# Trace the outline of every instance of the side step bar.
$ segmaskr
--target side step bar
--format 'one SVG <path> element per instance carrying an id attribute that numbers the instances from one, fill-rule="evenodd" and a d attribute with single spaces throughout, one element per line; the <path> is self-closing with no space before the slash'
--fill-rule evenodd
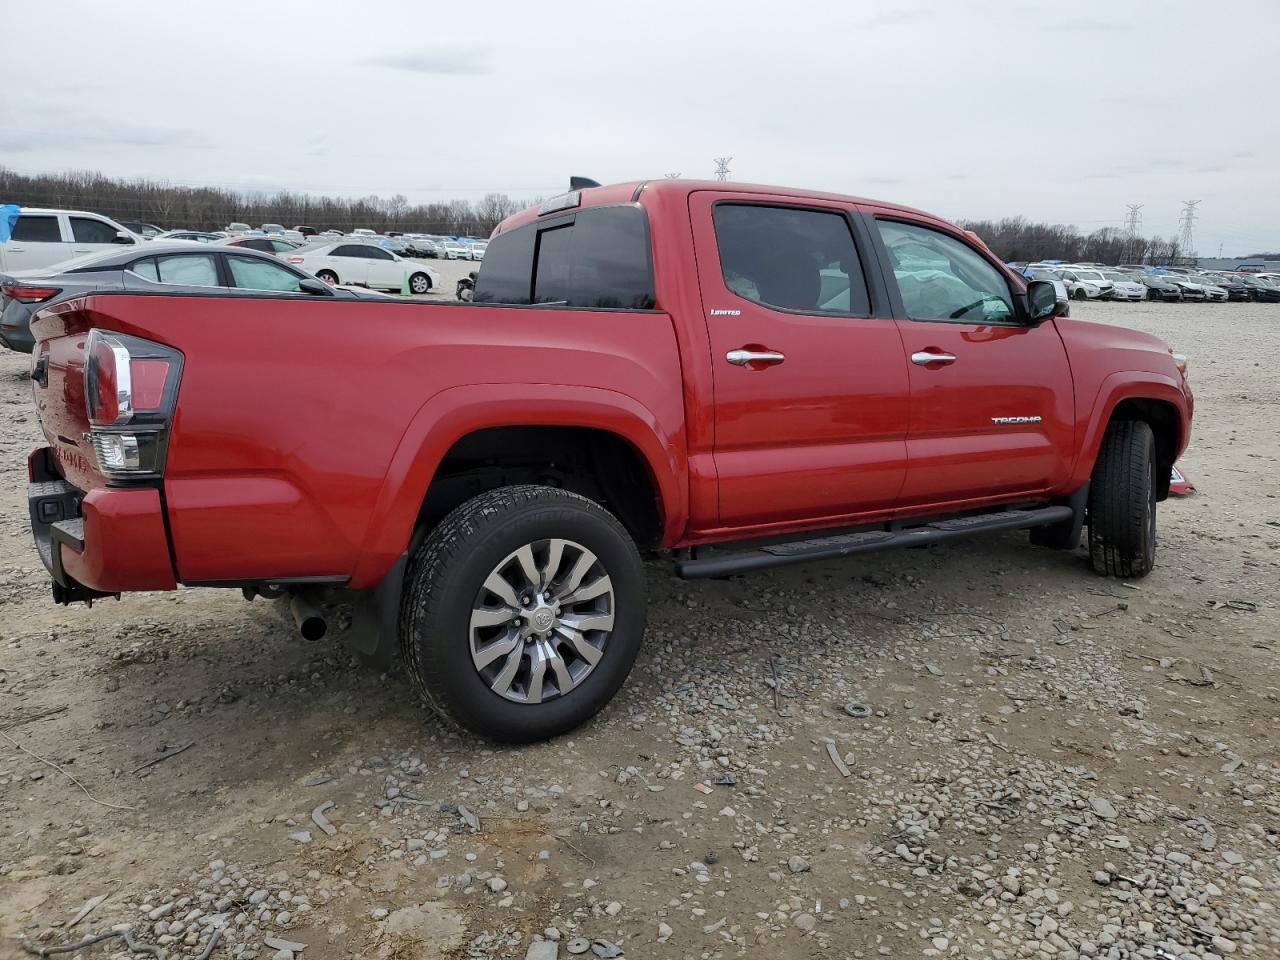
<path id="1" fill-rule="evenodd" d="M 1065 504 L 1031 509 L 1013 510 L 947 519 L 899 530 L 870 530 L 767 545 L 752 549 L 678 561 L 676 565 L 676 574 L 685 579 L 720 577 L 773 567 L 841 557 L 851 554 L 891 548 L 939 542 L 991 531 L 1037 527 L 1072 519 L 1074 510 Z"/>

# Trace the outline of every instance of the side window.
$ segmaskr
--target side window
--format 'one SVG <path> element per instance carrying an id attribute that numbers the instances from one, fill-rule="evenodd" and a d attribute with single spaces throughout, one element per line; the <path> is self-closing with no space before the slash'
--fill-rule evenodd
<path id="1" fill-rule="evenodd" d="M 136 262 L 129 268 L 136 274 L 148 280 L 155 282 L 159 282 L 159 276 L 154 258 L 150 258 Z"/>
<path id="2" fill-rule="evenodd" d="M 296 249 L 295 245 L 286 241 L 270 240 L 272 241 L 268 241 L 273 251 L 277 253 L 291 251 Z"/>
<path id="3" fill-rule="evenodd" d="M 11 239 L 15 241 L 40 242 L 61 242 L 61 236 L 57 218 L 53 216 L 36 216 L 20 215 L 12 231 Z"/>
<path id="4" fill-rule="evenodd" d="M 173 284 L 196 286 L 219 286 L 213 257 L 209 255 L 177 255 L 156 258 L 156 268 L 159 282 Z"/>
<path id="5" fill-rule="evenodd" d="M 879 219 L 878 225 L 908 317 L 915 320 L 936 320 L 966 323 L 1009 322 L 1016 316 L 1008 279 L 972 247 L 945 233 L 918 225 Z"/>
<path id="6" fill-rule="evenodd" d="M 370 259 L 385 260 L 389 261 L 394 259 L 393 255 L 385 249 L 372 245 L 368 245 L 367 249 L 364 253 L 365 258 Z"/>
<path id="7" fill-rule="evenodd" d="M 117 230 L 107 223 L 94 219 L 78 217 L 70 217 L 70 224 L 75 242 L 80 243 L 106 244 L 113 243 L 116 239 Z"/>
<path id="8" fill-rule="evenodd" d="M 361 245 L 345 245 L 337 248 L 332 252 L 332 256 L 359 258 L 363 258 L 366 256 L 365 251 Z"/>
<path id="9" fill-rule="evenodd" d="M 242 242 L 240 246 L 264 252 L 275 253 L 272 241 L 264 238 L 251 238 Z"/>
<path id="10" fill-rule="evenodd" d="M 847 220 L 840 212 L 745 204 L 722 203 L 715 205 L 713 215 L 723 277 L 728 288 L 739 296 L 769 306 L 802 312 L 868 316 L 871 312 L 864 276 Z"/>
<path id="11" fill-rule="evenodd" d="M 549 303 L 595 309 L 653 309 L 655 298 L 646 213 L 637 204 L 583 209 L 566 217 L 553 219 L 554 226 L 526 225 L 494 238 L 486 249 L 477 280 L 475 301 L 493 303 Z"/>
<path id="12" fill-rule="evenodd" d="M 281 265 L 266 260 L 244 256 L 228 256 L 227 260 L 234 286 L 238 288 L 289 292 L 293 293 L 302 292 L 299 283 L 300 277 Z"/>

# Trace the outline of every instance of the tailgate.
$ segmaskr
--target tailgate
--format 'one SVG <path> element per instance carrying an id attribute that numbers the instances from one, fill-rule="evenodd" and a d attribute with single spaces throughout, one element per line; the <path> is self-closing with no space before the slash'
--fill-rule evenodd
<path id="1" fill-rule="evenodd" d="M 33 352 L 33 396 L 41 427 L 63 477 L 74 486 L 85 492 L 106 485 L 105 477 L 98 471 L 96 459 L 88 437 L 89 425 L 85 399 L 85 348 L 90 328 L 84 300 L 71 300 L 40 312 L 32 327 L 38 341 Z"/>

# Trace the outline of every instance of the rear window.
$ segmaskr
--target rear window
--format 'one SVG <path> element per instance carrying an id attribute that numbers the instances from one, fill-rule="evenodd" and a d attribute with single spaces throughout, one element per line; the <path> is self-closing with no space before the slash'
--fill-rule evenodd
<path id="1" fill-rule="evenodd" d="M 488 244 L 476 283 L 474 302 L 521 304 L 531 303 L 603 309 L 652 309 L 655 299 L 646 213 L 637 205 L 587 208 L 546 222 L 529 224 L 493 238 Z"/>
<path id="2" fill-rule="evenodd" d="M 11 239 L 15 241 L 42 242 L 60 242 L 61 238 L 59 226 L 55 216 L 36 216 L 20 215 L 12 231 Z"/>

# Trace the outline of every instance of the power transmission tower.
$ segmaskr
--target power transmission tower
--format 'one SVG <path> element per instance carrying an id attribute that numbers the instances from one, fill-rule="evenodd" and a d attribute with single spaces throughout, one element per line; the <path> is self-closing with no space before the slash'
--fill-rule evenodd
<path id="1" fill-rule="evenodd" d="M 1181 230 L 1179 243 L 1181 257 L 1191 259 L 1195 257 L 1193 237 L 1193 224 L 1198 219 L 1196 208 L 1201 200 L 1183 202 L 1183 211 L 1179 222 Z"/>
<path id="2" fill-rule="evenodd" d="M 669 172 L 665 174 L 665 178 L 670 179 L 678 179 L 682 176 L 682 172 Z"/>
<path id="3" fill-rule="evenodd" d="M 1131 260 L 1135 257 L 1137 250 L 1137 243 L 1141 217 L 1140 211 L 1144 204 L 1126 204 L 1128 212 L 1125 220 L 1126 234 L 1126 260 Z"/>
<path id="4" fill-rule="evenodd" d="M 716 179 L 720 181 L 727 181 L 729 178 L 729 164 L 733 158 L 730 157 L 713 158 L 716 165 Z"/>

